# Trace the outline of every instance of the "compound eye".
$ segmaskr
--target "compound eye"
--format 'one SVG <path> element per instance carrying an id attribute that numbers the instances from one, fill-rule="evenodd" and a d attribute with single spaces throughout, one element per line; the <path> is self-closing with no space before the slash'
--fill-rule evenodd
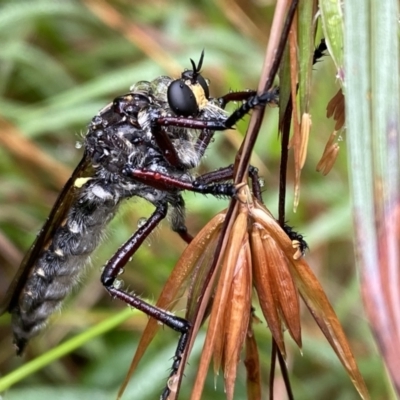
<path id="1" fill-rule="evenodd" d="M 168 102 L 170 107 L 174 112 L 176 114 L 180 116 L 193 116 L 197 114 L 199 110 L 197 102 L 195 97 L 190 87 L 185 84 L 181 79 L 173 81 L 169 86 L 167 93 Z"/>

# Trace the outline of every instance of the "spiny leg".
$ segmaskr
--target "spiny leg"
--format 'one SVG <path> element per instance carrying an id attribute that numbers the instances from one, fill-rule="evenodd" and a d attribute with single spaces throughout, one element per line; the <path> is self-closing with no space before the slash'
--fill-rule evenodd
<path id="1" fill-rule="evenodd" d="M 178 167 L 178 168 L 183 166 L 175 147 L 172 142 L 164 128 L 160 125 L 154 123 L 152 126 L 152 135 L 164 157 L 168 162 L 171 166 Z"/>
<path id="2" fill-rule="evenodd" d="M 189 233 L 186 226 L 185 225 L 181 225 L 179 228 L 173 229 L 181 238 L 184 241 L 188 244 L 193 240 L 193 236 Z"/>
<path id="3" fill-rule="evenodd" d="M 196 149 L 200 159 L 204 156 L 205 152 L 209 145 L 213 137 L 215 132 L 211 130 L 207 129 L 203 129 L 200 133 L 196 143 Z"/>
<path id="4" fill-rule="evenodd" d="M 170 191 L 174 189 L 191 191 L 203 194 L 210 194 L 218 197 L 222 196 L 229 197 L 233 197 L 236 193 L 235 185 L 231 183 L 225 183 L 217 184 L 219 183 L 204 184 L 201 182 L 196 183 L 192 182 L 157 172 L 145 169 L 136 169 L 126 166 L 123 172 L 125 175 L 154 188 L 161 190 Z"/>
<path id="5" fill-rule="evenodd" d="M 187 228 L 185 224 L 185 203 L 183 198 L 180 194 L 176 196 L 176 200 L 170 204 L 173 206 L 172 212 L 170 214 L 170 219 L 171 229 L 175 232 L 188 244 L 193 240 L 193 236 L 189 234 Z"/>
<path id="6" fill-rule="evenodd" d="M 248 90 L 244 91 L 230 92 L 219 98 L 218 97 L 218 101 L 220 104 L 221 108 L 225 108 L 228 103 L 238 101 L 244 101 L 248 100 L 252 96 L 256 95 L 256 91 L 252 90 Z"/>
<path id="7" fill-rule="evenodd" d="M 273 87 L 273 89 L 260 95 L 255 95 L 248 98 L 238 109 L 234 111 L 228 119 L 224 121 L 216 120 L 205 120 L 186 117 L 160 117 L 155 120 L 154 123 L 160 126 L 171 126 L 203 130 L 206 129 L 214 131 L 221 131 L 231 128 L 251 110 L 257 106 L 263 106 L 271 103 L 276 104 L 277 100 L 277 89 Z"/>
<path id="8" fill-rule="evenodd" d="M 202 175 L 195 180 L 193 184 L 197 185 L 201 183 L 204 184 L 210 184 L 220 182 L 226 180 L 233 179 L 234 175 L 234 165 L 233 164 L 219 169 Z M 248 171 L 252 184 L 252 190 L 255 197 L 262 203 L 262 199 L 260 180 L 257 167 L 250 165 Z"/>
<path id="9" fill-rule="evenodd" d="M 180 337 L 174 359 L 172 370 L 175 371 L 175 367 L 180 364 L 182 354 L 187 345 L 188 335 L 191 326 L 189 322 L 183 318 L 177 317 L 166 311 L 156 307 L 146 302 L 137 296 L 122 290 L 113 286 L 118 274 L 122 271 L 128 260 L 132 257 L 152 231 L 157 227 L 161 220 L 165 218 L 167 214 L 168 207 L 166 203 L 158 204 L 156 209 L 143 226 L 139 228 L 125 244 L 121 246 L 113 257 L 106 264 L 100 280 L 112 297 L 120 299 L 130 306 L 140 310 L 149 316 L 180 333 Z M 167 387 L 162 394 L 170 391 Z"/>
<path id="10" fill-rule="evenodd" d="M 176 317 L 167 312 L 149 304 L 135 295 L 126 292 L 113 286 L 117 277 L 129 260 L 132 257 L 152 231 L 157 227 L 161 220 L 166 217 L 168 207 L 166 203 L 162 203 L 157 206 L 154 212 L 147 220 L 118 250 L 113 257 L 109 260 L 105 266 L 100 280 L 107 290 L 113 297 L 118 298 L 129 305 L 142 311 L 166 325 L 175 330 L 182 333 L 188 331 L 189 323 L 182 318 Z"/>
<path id="11" fill-rule="evenodd" d="M 232 179 L 234 174 L 233 165 L 234 164 L 200 176 L 193 182 L 193 185 L 198 191 L 199 187 L 210 186 L 213 184 L 226 180 Z M 190 243 L 193 238 L 188 232 L 185 224 L 184 223 L 184 218 L 177 218 L 175 223 L 173 217 L 172 230 L 178 234 L 186 243 Z M 252 189 L 255 196 L 262 203 L 261 189 L 259 177 L 257 168 L 253 166 L 249 166 L 249 175 L 252 182 Z M 184 201 L 181 195 L 177 197 L 178 202 L 174 206 L 179 209 L 184 210 Z M 231 188 L 231 184 L 228 184 L 228 188 Z M 213 185 L 213 190 L 215 190 L 215 185 Z M 226 190 L 222 193 L 226 195 Z M 156 184 L 159 184 L 158 180 Z M 220 195 L 217 192 L 216 195 Z"/>
<path id="12" fill-rule="evenodd" d="M 279 96 L 279 88 L 274 88 L 260 95 L 255 95 L 251 97 L 237 109 L 233 112 L 229 118 L 225 121 L 226 129 L 232 127 L 254 108 L 257 106 L 264 106 L 268 104 L 277 104 Z"/>

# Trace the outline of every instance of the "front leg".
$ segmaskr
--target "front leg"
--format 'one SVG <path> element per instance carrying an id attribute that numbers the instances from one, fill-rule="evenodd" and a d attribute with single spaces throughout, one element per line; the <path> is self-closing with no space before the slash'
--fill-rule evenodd
<path id="1" fill-rule="evenodd" d="M 164 128 L 156 123 L 153 123 L 151 131 L 153 137 L 157 144 L 157 145 L 163 156 L 168 162 L 172 166 L 179 168 L 185 168 L 172 142 Z"/>
<path id="2" fill-rule="evenodd" d="M 233 128 L 236 123 L 257 106 L 264 106 L 268 104 L 277 104 L 279 97 L 279 88 L 274 88 L 260 95 L 255 94 L 247 98 L 245 102 L 224 121 L 218 120 L 207 120 L 184 117 L 160 117 L 154 122 L 160 126 L 171 126 L 194 129 L 216 131 L 221 131 Z M 255 92 L 238 92 L 240 95 L 249 93 L 251 94 Z M 223 100 L 228 102 L 233 100 L 229 99 Z"/>

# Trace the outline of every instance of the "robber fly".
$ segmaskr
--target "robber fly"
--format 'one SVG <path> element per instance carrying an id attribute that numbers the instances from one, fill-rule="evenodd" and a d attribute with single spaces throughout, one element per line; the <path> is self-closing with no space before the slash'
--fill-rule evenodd
<path id="1" fill-rule="evenodd" d="M 174 364 L 184 346 L 190 324 L 185 320 L 153 306 L 119 287 L 117 277 L 127 262 L 161 220 L 169 214 L 172 230 L 176 232 L 188 243 L 191 239 L 185 225 L 185 207 L 181 192 L 185 190 L 218 196 L 233 196 L 235 192 L 233 184 L 219 182 L 232 178 L 233 169 L 228 167 L 195 179 L 192 171 L 199 163 L 215 131 L 221 131 L 230 128 L 255 106 L 277 101 L 277 89 L 258 96 L 254 91 L 232 92 L 220 98 L 210 98 L 208 81 L 200 74 L 204 56 L 203 52 L 197 65 L 191 59 L 192 69 L 184 71 L 179 79 L 162 76 L 150 82 L 142 81 L 132 86 L 128 94 L 117 98 L 101 110 L 90 122 L 84 141 L 84 156 L 61 192 L 44 226 L 24 259 L 7 293 L 0 311 L 10 313 L 12 317 L 12 328 L 17 354 L 22 354 L 29 340 L 40 332 L 50 315 L 60 308 L 62 301 L 71 291 L 90 256 L 100 242 L 106 226 L 114 216 L 122 202 L 137 195 L 155 205 L 155 211 L 106 264 L 100 280 L 110 295 L 123 301 L 179 332 L 181 336 Z M 242 105 L 229 116 L 224 109 L 227 103 L 232 101 L 242 101 Z"/>

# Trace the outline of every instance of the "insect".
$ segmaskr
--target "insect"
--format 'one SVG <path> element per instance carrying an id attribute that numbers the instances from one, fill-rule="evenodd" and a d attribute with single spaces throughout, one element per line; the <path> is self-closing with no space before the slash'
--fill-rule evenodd
<path id="1" fill-rule="evenodd" d="M 169 214 L 172 230 L 176 232 L 188 243 L 191 239 L 185 224 L 185 206 L 181 191 L 186 190 L 218 196 L 232 196 L 236 193 L 233 184 L 219 182 L 232 178 L 233 168 L 227 167 L 208 174 L 195 180 L 192 171 L 199 163 L 215 132 L 229 129 L 255 106 L 277 101 L 278 93 L 276 89 L 258 96 L 254 91 L 232 92 L 220 98 L 210 98 L 208 83 L 200 73 L 204 56 L 203 52 L 197 65 L 191 60 L 192 69 L 184 71 L 178 80 L 162 76 L 150 82 L 142 81 L 132 86 L 128 94 L 117 98 L 101 110 L 90 122 L 84 141 L 84 156 L 61 192 L 44 226 L 25 257 L 7 293 L 0 312 L 9 312 L 12 317 L 12 328 L 17 354 L 22 354 L 29 340 L 40 332 L 50 315 L 60 307 L 63 300 L 70 292 L 89 257 L 101 240 L 104 229 L 116 213 L 121 203 L 135 196 L 143 198 L 155 206 L 155 211 L 106 264 L 100 280 L 110 295 L 142 311 L 181 334 L 173 366 L 179 362 L 180 351 L 184 348 L 190 323 L 184 319 L 157 308 L 119 287 L 117 277 L 128 261 L 158 224 Z M 230 115 L 223 109 L 230 101 L 243 101 L 242 105 Z"/>

